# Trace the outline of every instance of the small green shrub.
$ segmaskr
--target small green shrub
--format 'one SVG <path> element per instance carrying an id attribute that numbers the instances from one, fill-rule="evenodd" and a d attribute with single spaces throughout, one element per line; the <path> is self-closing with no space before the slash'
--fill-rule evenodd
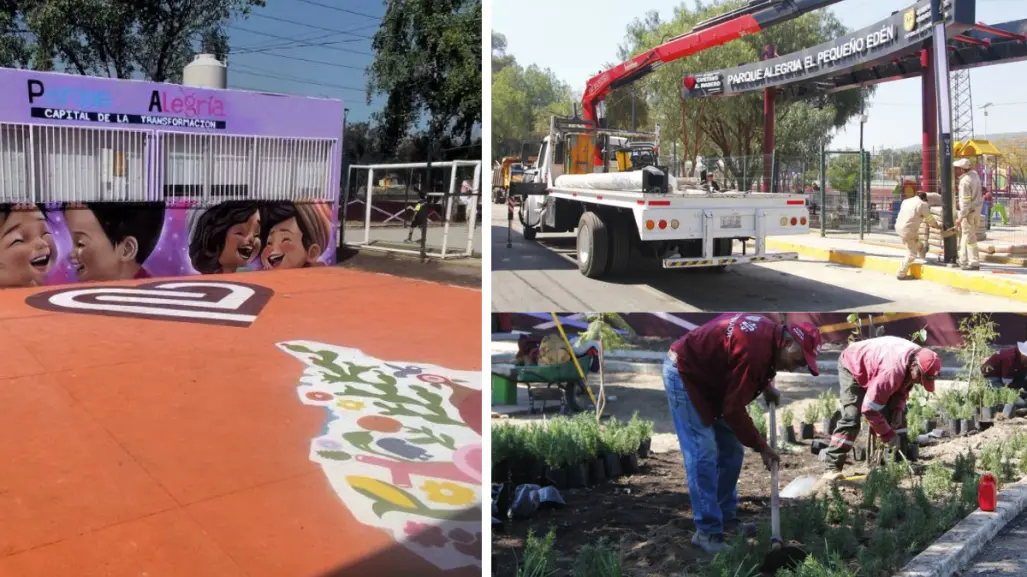
<path id="1" fill-rule="evenodd" d="M 812 402 L 805 407 L 803 414 L 803 423 L 808 424 L 814 424 L 821 417 L 821 408 L 819 403 L 815 402 Z"/>
<path id="2" fill-rule="evenodd" d="M 552 577 L 558 573 L 555 564 L 556 553 L 554 549 L 555 541 L 555 532 L 552 528 L 546 535 L 544 539 L 538 539 L 533 531 L 529 530 L 524 551 L 524 557 L 517 572 L 517 577 Z"/>
<path id="3" fill-rule="evenodd" d="M 922 417 L 926 420 L 935 420 L 937 417 L 937 408 L 932 404 L 927 403 L 922 406 L 921 413 Z"/>
<path id="4" fill-rule="evenodd" d="M 792 426 L 794 421 L 794 415 L 792 409 L 785 409 L 782 413 L 781 421 L 783 426 L 787 428 Z"/>
<path id="5" fill-rule="evenodd" d="M 575 561 L 573 571 L 574 577 L 622 577 L 622 558 L 620 553 L 608 544 L 605 538 L 601 538 L 595 543 L 582 546 Z"/>
<path id="6" fill-rule="evenodd" d="M 754 401 L 747 406 L 748 413 L 758 431 L 763 438 L 767 438 L 767 424 L 765 415 L 762 407 L 758 401 Z"/>
<path id="7" fill-rule="evenodd" d="M 837 485 L 832 485 L 831 490 L 831 494 L 825 518 L 826 522 L 832 524 L 846 524 L 848 515 L 848 505 L 842 496 Z"/>
<path id="8" fill-rule="evenodd" d="M 837 409 L 838 401 L 838 397 L 830 391 L 823 391 L 818 397 L 819 410 L 818 413 L 820 419 L 828 419 L 833 416 Z"/>
<path id="9" fill-rule="evenodd" d="M 952 472 L 939 461 L 933 461 L 928 466 L 924 474 L 922 481 L 922 487 L 927 496 L 933 499 L 937 499 L 950 494 L 952 489 Z"/>

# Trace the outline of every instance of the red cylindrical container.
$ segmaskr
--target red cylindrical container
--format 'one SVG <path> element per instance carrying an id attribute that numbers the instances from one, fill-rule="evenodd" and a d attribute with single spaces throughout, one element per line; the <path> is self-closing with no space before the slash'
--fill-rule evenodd
<path id="1" fill-rule="evenodd" d="M 987 512 L 992 512 L 995 510 L 997 501 L 997 484 L 993 475 L 989 473 L 985 473 L 979 482 L 978 493 L 978 501 L 980 509 Z"/>

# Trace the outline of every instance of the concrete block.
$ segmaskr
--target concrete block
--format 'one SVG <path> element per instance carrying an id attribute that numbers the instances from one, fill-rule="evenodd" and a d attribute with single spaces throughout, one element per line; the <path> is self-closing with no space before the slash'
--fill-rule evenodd
<path id="1" fill-rule="evenodd" d="M 1009 485 L 999 494 L 996 510 L 990 513 L 977 510 L 958 523 L 934 543 L 909 562 L 895 577 L 951 577 L 968 565 L 977 554 L 1010 522 L 1027 509 L 1027 480 L 1022 480 L 1015 484 Z"/>

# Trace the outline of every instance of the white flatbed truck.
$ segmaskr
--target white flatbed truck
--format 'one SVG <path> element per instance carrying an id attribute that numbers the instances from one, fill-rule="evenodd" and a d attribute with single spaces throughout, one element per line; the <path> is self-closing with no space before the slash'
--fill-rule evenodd
<path id="1" fill-rule="evenodd" d="M 651 165 L 622 172 L 610 172 L 611 142 L 624 148 L 623 141 L 635 138 L 657 143 L 654 156 L 658 165 L 659 127 L 654 134 L 598 129 L 579 119 L 552 118 L 549 136 L 542 142 L 536 165 L 526 171 L 525 182 L 511 193 L 524 196 L 518 211 L 525 239 L 533 241 L 538 233 L 563 233 L 577 231 L 576 257 L 580 272 L 590 278 L 627 274 L 634 255 L 661 261 L 663 268 L 715 267 L 721 271 L 730 265 L 798 259 L 798 253 L 767 253 L 766 236 L 799 235 L 809 233 L 809 214 L 804 195 L 724 190 L 716 192 L 670 175 L 665 167 Z M 582 151 L 589 155 L 595 150 L 582 138 L 592 140 L 592 146 L 607 146 L 600 151 L 605 167 L 588 163 L 591 172 L 582 172 Z M 755 252 L 746 254 L 746 241 L 755 240 Z M 577 174 L 565 174 L 570 166 L 578 167 Z M 741 253 L 734 253 L 735 241 L 740 241 Z M 565 163 L 553 162 L 558 157 L 566 157 Z"/>

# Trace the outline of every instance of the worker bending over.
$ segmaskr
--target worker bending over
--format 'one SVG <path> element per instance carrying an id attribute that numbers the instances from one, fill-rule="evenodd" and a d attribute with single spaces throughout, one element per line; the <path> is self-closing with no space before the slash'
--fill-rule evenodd
<path id="1" fill-rule="evenodd" d="M 1027 342 L 1018 342 L 1016 347 L 1010 348 L 996 353 L 987 359 L 981 366 L 982 375 L 990 381 L 994 387 L 1007 387 L 1023 391 L 1027 390 Z M 1019 407 L 1025 404 L 1022 399 L 1016 403 Z"/>
<path id="2" fill-rule="evenodd" d="M 926 193 L 922 192 L 902 201 L 896 220 L 895 230 L 907 248 L 907 255 L 900 266 L 897 276 L 898 280 L 906 280 L 914 278 L 909 273 L 909 269 L 916 259 L 926 254 L 925 245 L 920 242 L 920 230 L 923 223 L 935 228 L 942 229 L 942 225 L 932 216 Z"/>
<path id="3" fill-rule="evenodd" d="M 901 434 L 905 434 L 905 409 L 909 394 L 914 384 L 920 384 L 929 392 L 934 392 L 934 383 L 942 368 L 941 359 L 936 353 L 901 337 L 883 336 L 850 344 L 841 354 L 838 366 L 842 415 L 834 429 L 828 448 L 822 453 L 828 464 L 826 479 L 839 480 L 848 454 L 861 429 L 861 416 L 866 416 L 873 434 L 892 447 L 898 448 Z"/>
<path id="4" fill-rule="evenodd" d="M 960 229 L 961 237 L 959 249 L 959 265 L 964 270 L 979 270 L 980 266 L 977 242 L 977 230 L 981 222 L 981 213 L 983 206 L 980 177 L 972 167 L 970 160 L 962 157 L 953 163 L 954 169 L 958 184 L 959 209 L 957 214 L 956 227 Z"/>
<path id="5" fill-rule="evenodd" d="M 737 484 L 744 457 L 743 444 L 758 452 L 767 468 L 780 457 L 754 425 L 745 408 L 762 393 L 768 403 L 780 403 L 780 393 L 771 384 L 778 371 L 792 371 L 807 365 L 812 375 L 818 375 L 816 358 L 822 344 L 819 330 L 811 324 L 783 325 L 763 315 L 739 313 L 719 317 L 689 332 L 672 345 L 663 367 L 664 383 L 683 458 L 697 533 L 691 541 L 712 555 L 724 549 L 724 531 L 752 534 L 756 526 L 737 522 Z"/>

